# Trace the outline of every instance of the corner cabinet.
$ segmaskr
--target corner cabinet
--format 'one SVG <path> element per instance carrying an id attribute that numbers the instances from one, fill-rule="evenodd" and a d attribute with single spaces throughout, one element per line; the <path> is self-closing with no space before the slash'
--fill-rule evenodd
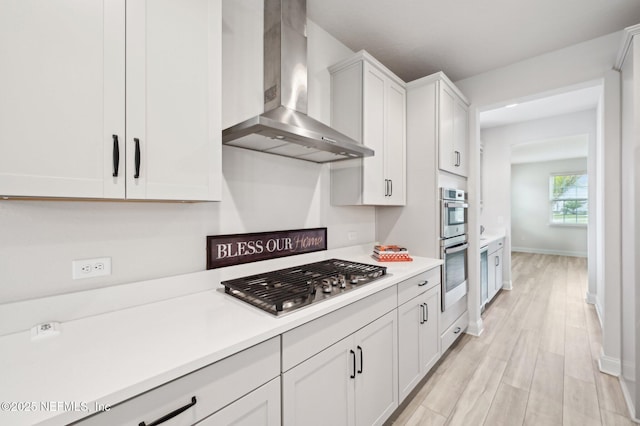
<path id="1" fill-rule="evenodd" d="M 375 151 L 374 157 L 337 162 L 331 165 L 331 201 L 335 205 L 406 205 L 405 189 L 406 183 L 406 92 L 404 82 L 366 52 L 361 50 L 356 55 L 329 68 L 331 75 L 331 124 L 334 128 Z"/>
<path id="2" fill-rule="evenodd" d="M 0 196 L 11 197 L 211 201 L 219 200 L 221 191 L 221 0 L 169 0 L 161 2 L 138 0 L 88 1 L 54 0 L 44 3 L 34 0 L 0 3 L 0 49 L 3 53 L 3 65 L 0 69 L 0 184 Z"/>
<path id="3" fill-rule="evenodd" d="M 464 177 L 468 176 L 469 163 L 468 148 L 468 103 L 459 91 L 443 73 L 439 73 L 438 86 L 438 115 L 439 165 L 439 169 Z"/>

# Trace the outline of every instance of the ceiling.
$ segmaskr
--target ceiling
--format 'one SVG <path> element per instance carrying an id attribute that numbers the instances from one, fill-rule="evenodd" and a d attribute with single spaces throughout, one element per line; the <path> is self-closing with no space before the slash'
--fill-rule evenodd
<path id="1" fill-rule="evenodd" d="M 548 52 L 611 33 L 640 22 L 640 0 L 545 0 L 524 1 L 504 0 L 455 0 L 449 1 L 419 0 L 307 0 L 308 17 L 354 51 L 365 49 L 400 77 L 408 82 L 441 70 L 452 80 L 456 81 Z"/>
<path id="2" fill-rule="evenodd" d="M 511 148 L 511 163 L 516 164 L 576 158 L 586 158 L 588 155 L 588 142 L 589 138 L 587 134 L 582 134 L 535 141 L 513 145 Z"/>
<path id="3" fill-rule="evenodd" d="M 597 85 L 576 90 L 573 90 L 562 93 L 533 100 L 486 111 L 480 112 L 480 126 L 482 129 L 499 126 L 502 126 L 525 121 L 545 118 L 597 108 L 598 103 L 602 90 L 601 86 Z"/>

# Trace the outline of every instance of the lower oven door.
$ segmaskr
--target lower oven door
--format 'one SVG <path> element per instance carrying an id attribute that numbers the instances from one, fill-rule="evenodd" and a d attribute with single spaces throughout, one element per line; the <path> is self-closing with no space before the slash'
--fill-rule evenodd
<path id="1" fill-rule="evenodd" d="M 449 307 L 462 298 L 467 294 L 467 261 L 468 243 L 465 243 L 453 246 L 442 248 L 442 258 L 444 262 L 443 266 L 442 289 L 442 309 L 443 313 Z"/>

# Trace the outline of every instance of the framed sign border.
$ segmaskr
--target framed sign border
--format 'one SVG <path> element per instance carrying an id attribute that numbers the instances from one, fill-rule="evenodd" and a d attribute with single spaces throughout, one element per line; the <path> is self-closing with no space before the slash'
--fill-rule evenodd
<path id="1" fill-rule="evenodd" d="M 206 237 L 206 253 L 207 257 L 206 268 L 207 270 L 259 261 L 291 256 L 308 253 L 327 250 L 327 227 L 318 227 L 316 228 L 309 228 L 288 230 L 276 231 L 269 231 L 253 233 L 244 233 L 217 235 L 211 235 Z M 294 252 L 275 252 L 268 256 L 257 259 L 251 259 L 250 255 L 244 256 L 239 256 L 235 262 L 223 265 L 216 265 L 212 258 L 213 243 L 222 240 L 243 237 L 250 238 L 270 235 L 275 236 L 289 236 L 295 233 L 302 233 L 308 231 L 322 231 L 324 243 L 322 248 L 317 248 L 310 250 Z"/>

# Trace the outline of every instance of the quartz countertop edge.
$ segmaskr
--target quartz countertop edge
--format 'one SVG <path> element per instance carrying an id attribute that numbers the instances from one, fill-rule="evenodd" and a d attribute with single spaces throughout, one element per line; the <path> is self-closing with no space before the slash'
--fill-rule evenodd
<path id="1" fill-rule="evenodd" d="M 0 351 L 3 361 L 0 366 L 3 385 L 0 389 L 0 401 L 9 403 L 70 402 L 85 403 L 90 411 L 48 411 L 39 409 L 31 412 L 0 411 L 0 424 L 33 424 L 54 425 L 71 423 L 93 413 L 96 405 L 111 406 L 192 372 L 399 283 L 404 280 L 443 264 L 441 260 L 415 257 L 413 262 L 377 262 L 370 256 L 372 244 L 353 250 L 328 250 L 311 257 L 326 259 L 336 257 L 357 262 L 383 265 L 389 269 L 384 277 L 341 295 L 277 317 L 226 294 L 219 282 L 211 289 L 68 321 L 60 323 L 61 334 L 32 341 L 29 330 L 0 337 Z M 293 256 L 276 263 L 282 268 L 306 263 L 309 257 Z M 170 277 L 178 285 L 192 274 Z M 245 267 L 247 275 L 262 267 L 255 264 Z M 200 273 L 200 281 L 210 276 Z M 237 269 L 232 275 L 242 273 Z"/>
<path id="2" fill-rule="evenodd" d="M 490 244 L 500 239 L 505 238 L 505 234 L 493 233 L 487 233 L 481 235 L 480 244 L 481 248 L 487 247 Z"/>

